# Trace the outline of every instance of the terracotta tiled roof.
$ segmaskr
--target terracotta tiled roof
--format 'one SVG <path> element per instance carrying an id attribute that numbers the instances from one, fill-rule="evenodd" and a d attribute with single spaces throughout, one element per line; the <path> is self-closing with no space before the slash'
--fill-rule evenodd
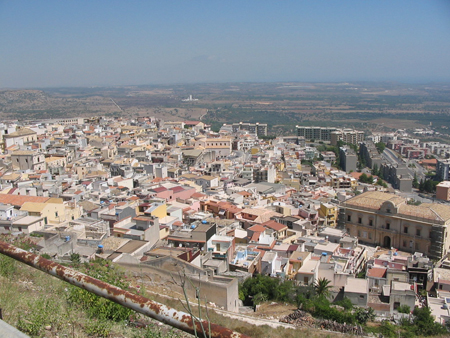
<path id="1" fill-rule="evenodd" d="M 385 276 L 387 269 L 385 268 L 380 268 L 374 267 L 370 269 L 368 269 L 367 273 L 367 277 L 382 278 Z"/>
<path id="2" fill-rule="evenodd" d="M 267 229 L 266 228 L 258 224 L 256 224 L 247 229 L 254 232 L 263 232 Z"/>
<path id="3" fill-rule="evenodd" d="M 276 231 L 279 231 L 284 230 L 288 228 L 287 226 L 277 222 L 273 220 L 270 220 L 263 223 L 261 223 L 261 225 L 267 227 Z"/>
<path id="4" fill-rule="evenodd" d="M 21 207 L 24 203 L 28 202 L 37 203 L 44 203 L 48 201 L 49 199 L 48 197 L 34 196 L 16 195 L 4 194 L 0 194 L 0 203 L 7 204 L 11 204 L 15 206 L 19 206 Z"/>

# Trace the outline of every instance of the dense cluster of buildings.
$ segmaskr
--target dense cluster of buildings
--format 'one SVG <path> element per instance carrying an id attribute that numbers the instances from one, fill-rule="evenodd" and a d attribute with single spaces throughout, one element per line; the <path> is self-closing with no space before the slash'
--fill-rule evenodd
<path id="1" fill-rule="evenodd" d="M 450 249 L 450 205 L 426 202 L 417 207 L 395 193 L 403 182 L 386 187 L 359 183 L 357 169 L 358 154 L 351 147 L 343 146 L 338 153 L 342 171 L 330 165 L 337 160 L 335 152 L 320 152 L 304 139 L 361 144 L 360 152 L 369 168 L 376 164 L 385 171 L 385 177 L 400 180 L 407 174 L 397 171 L 391 174 L 381 161 L 372 141 L 363 139 L 363 133 L 354 130 L 312 127 L 297 127 L 297 135 L 264 141 L 260 136 L 267 136 L 267 125 L 244 123 L 225 125 L 216 133 L 200 121 L 163 121 L 150 117 L 132 119 L 96 117 L 87 119 L 64 119 L 23 124 L 7 123 L 0 124 L 0 232 L 34 234 L 41 251 L 58 260 L 67 260 L 74 251 L 84 260 L 100 257 L 119 263 L 138 266 L 151 272 L 163 284 L 172 279 L 172 274 L 183 270 L 208 293 L 208 300 L 230 311 L 239 311 L 238 282 L 257 274 L 290 279 L 301 285 L 314 284 L 320 277 L 330 280 L 336 297 L 347 297 L 356 305 L 374 307 L 380 315 L 391 314 L 401 305 L 415 306 L 420 299 L 421 290 L 433 291 L 444 300 L 450 278 L 444 262 Z M 439 268 L 433 265 L 431 259 L 440 260 Z M 312 165 L 305 165 L 304 159 L 312 161 Z"/>

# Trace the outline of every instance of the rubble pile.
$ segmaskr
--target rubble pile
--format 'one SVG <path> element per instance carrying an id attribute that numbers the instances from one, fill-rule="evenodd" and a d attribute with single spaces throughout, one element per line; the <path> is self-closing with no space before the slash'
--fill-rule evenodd
<path id="1" fill-rule="evenodd" d="M 297 310 L 291 314 L 280 319 L 279 321 L 285 323 L 301 326 L 314 326 L 315 324 L 315 319 L 307 312 L 301 310 Z"/>
<path id="2" fill-rule="evenodd" d="M 342 324 L 335 321 L 323 319 L 316 319 L 312 317 L 312 315 L 307 312 L 298 309 L 294 312 L 289 315 L 284 317 L 279 320 L 281 322 L 299 326 L 315 326 L 320 328 L 326 330 L 357 335 L 363 335 L 363 330 L 362 326 L 358 325 L 353 325 L 345 323 Z"/>
<path id="3" fill-rule="evenodd" d="M 358 325 L 354 325 L 345 323 L 342 324 L 335 321 L 329 320 L 317 320 L 316 322 L 317 326 L 321 328 L 322 329 L 334 331 L 343 333 L 347 334 L 362 335 L 363 331 L 362 326 Z"/>

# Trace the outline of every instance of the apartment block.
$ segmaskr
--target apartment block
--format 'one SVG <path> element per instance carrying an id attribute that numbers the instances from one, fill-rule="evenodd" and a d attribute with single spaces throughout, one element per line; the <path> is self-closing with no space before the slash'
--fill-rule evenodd
<path id="1" fill-rule="evenodd" d="M 372 167 L 376 164 L 379 168 L 380 167 L 382 163 L 382 159 L 375 145 L 372 141 L 365 141 L 367 142 L 362 142 L 360 145 L 360 155 L 365 159 L 366 165 L 370 168 L 374 168 Z"/>
<path id="2" fill-rule="evenodd" d="M 342 169 L 343 170 L 347 172 L 354 171 L 356 171 L 357 167 L 357 156 L 353 149 L 346 147 L 340 147 L 339 151 L 340 165 Z"/>
<path id="3" fill-rule="evenodd" d="M 254 123 L 246 123 L 241 122 L 237 123 L 232 124 L 232 130 L 234 134 L 240 130 L 244 130 L 247 131 L 251 134 L 255 134 L 258 136 L 267 136 L 267 130 L 268 132 L 267 124 Z"/>
<path id="4" fill-rule="evenodd" d="M 346 143 L 354 144 L 356 145 L 364 140 L 364 132 L 351 129 L 344 129 L 342 130 L 338 130 L 331 132 L 330 136 L 330 140 L 332 145 L 337 145 L 339 141 L 342 141 Z"/>
<path id="5" fill-rule="evenodd" d="M 331 127 L 324 127 L 304 126 L 300 126 L 296 125 L 297 132 L 297 136 L 306 138 L 305 139 L 305 140 L 309 140 L 313 139 L 319 141 L 331 141 L 331 133 L 336 130 L 337 130 L 337 128 Z"/>

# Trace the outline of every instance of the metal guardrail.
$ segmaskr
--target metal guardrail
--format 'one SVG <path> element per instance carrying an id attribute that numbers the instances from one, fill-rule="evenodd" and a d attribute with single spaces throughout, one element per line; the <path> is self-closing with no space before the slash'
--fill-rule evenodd
<path id="1" fill-rule="evenodd" d="M 196 333 L 201 337 L 205 332 L 205 337 L 220 338 L 250 338 L 249 336 L 242 334 L 204 320 L 201 321 L 193 320 L 190 314 L 180 311 L 174 309 L 144 297 L 119 288 L 67 267 L 61 265 L 35 254 L 26 251 L 4 242 L 0 241 L 0 253 L 8 256 L 23 263 L 47 273 L 62 280 L 100 296 L 105 298 L 164 323 L 181 330 L 194 335 Z"/>

